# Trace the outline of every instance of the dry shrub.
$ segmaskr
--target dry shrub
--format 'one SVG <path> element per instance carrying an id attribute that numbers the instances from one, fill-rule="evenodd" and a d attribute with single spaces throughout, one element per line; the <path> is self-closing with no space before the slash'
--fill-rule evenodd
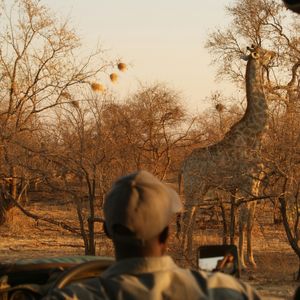
<path id="1" fill-rule="evenodd" d="M 19 209 L 14 207 L 15 208 L 10 209 L 8 213 L 7 214 L 7 221 L 5 225 L 10 233 L 20 235 L 24 235 L 29 232 L 31 227 L 35 226 L 36 222 L 34 219 L 29 218 L 22 213 Z"/>

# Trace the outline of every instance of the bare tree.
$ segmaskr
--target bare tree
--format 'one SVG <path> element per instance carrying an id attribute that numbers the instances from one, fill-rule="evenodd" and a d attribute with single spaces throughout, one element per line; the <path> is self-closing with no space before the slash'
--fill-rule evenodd
<path id="1" fill-rule="evenodd" d="M 117 105 L 113 103 L 108 104 L 103 115 L 106 130 L 110 132 L 113 144 L 111 146 L 112 151 L 116 151 L 117 163 L 123 174 L 131 170 L 142 169 L 147 169 L 163 179 L 169 176 L 172 169 L 178 167 L 177 149 L 182 148 L 189 143 L 188 139 L 188 135 L 194 123 L 193 117 L 190 120 L 184 108 L 180 98 L 175 92 L 160 84 L 156 84 L 150 86 L 142 87 L 122 104 Z"/>
<path id="2" fill-rule="evenodd" d="M 28 147 L 33 154 L 27 168 L 30 172 L 43 179 L 45 184 L 50 188 L 52 195 L 58 198 L 61 193 L 65 201 L 72 201 L 76 209 L 79 227 L 72 230 L 80 234 L 83 240 L 86 254 L 95 254 L 95 222 L 103 223 L 102 210 L 103 200 L 107 191 L 115 179 L 121 175 L 137 169 L 148 169 L 162 178 L 169 178 L 171 161 L 176 159 L 175 150 L 184 145 L 184 140 L 187 136 L 190 126 L 184 126 L 186 121 L 185 114 L 179 100 L 172 91 L 162 86 L 152 86 L 136 93 L 124 103 L 117 103 L 109 93 L 102 96 L 96 96 L 90 92 L 82 91 L 82 97 L 78 92 L 77 96 L 78 102 L 56 109 L 56 122 L 43 126 L 44 134 L 40 138 L 40 146 L 35 149 Z"/>
<path id="3" fill-rule="evenodd" d="M 300 212 L 300 200 L 299 196 L 300 188 L 300 174 L 299 170 L 300 156 L 300 111 L 292 113 L 291 110 L 288 114 L 280 115 L 271 123 L 271 127 L 266 138 L 266 150 L 264 154 L 265 165 L 267 170 L 267 175 L 265 181 L 265 193 L 274 195 L 278 203 L 286 235 L 291 247 L 298 257 L 300 263 L 300 249 L 299 245 L 300 235 L 300 226 L 299 222 Z M 298 271 L 297 280 L 300 280 L 300 268 Z"/>
<path id="4" fill-rule="evenodd" d="M 241 68 L 240 58 L 244 53 L 246 47 L 252 44 L 259 45 L 277 52 L 276 62 L 267 76 L 271 79 L 265 86 L 269 100 L 270 118 L 270 128 L 265 137 L 261 157 L 264 162 L 265 177 L 264 182 L 266 196 L 278 197 L 280 201 L 280 207 L 288 239 L 294 251 L 299 257 L 298 238 L 298 188 L 300 180 L 298 172 L 299 156 L 299 105 L 300 87 L 299 74 L 300 40 L 299 36 L 300 22 L 299 18 L 286 10 L 281 1 L 259 0 L 252 1 L 248 0 L 238 0 L 226 8 L 227 13 L 232 17 L 232 21 L 227 28 L 213 31 L 209 36 L 206 46 L 214 57 L 214 63 L 219 66 L 217 74 L 219 78 L 228 79 L 240 86 L 244 81 L 243 67 Z M 289 216 L 293 216 L 292 220 Z"/>
<path id="5" fill-rule="evenodd" d="M 11 196 L 17 199 L 17 185 L 21 176 L 15 163 L 17 150 L 11 151 L 28 132 L 33 133 L 39 129 L 39 118 L 49 118 L 49 110 L 55 107 L 62 107 L 68 103 L 76 103 L 73 98 L 79 87 L 91 88 L 96 91 L 102 91 L 101 86 L 97 81 L 97 76 L 112 66 L 112 62 L 104 59 L 103 50 L 99 48 L 85 58 L 78 56 L 81 48 L 80 41 L 75 32 L 69 25 L 67 20 L 60 20 L 50 13 L 47 7 L 43 6 L 39 0 L 17 0 L 11 6 L 7 6 L 7 1 L 1 2 L 0 11 L 1 16 L 0 35 L 0 132 L 1 179 L 11 178 L 10 187 Z M 0 205 L 5 202 L 1 200 Z M 5 219 L 4 214 L 1 219 Z"/>
<path id="6" fill-rule="evenodd" d="M 272 80 L 272 86 L 267 86 L 270 100 L 277 100 L 287 107 L 293 106 L 297 105 L 299 96 L 299 63 L 300 39 L 298 34 L 300 27 L 300 23 L 299 19 L 285 9 L 281 1 L 259 0 L 252 1 L 248 0 L 239 0 L 230 6 L 226 7 L 228 14 L 233 18 L 227 29 L 214 31 L 209 36 L 206 46 L 214 57 L 213 63 L 219 66 L 218 73 L 218 77 L 228 79 L 238 84 L 243 84 L 244 80 L 244 74 L 240 57 L 243 56 L 247 46 L 252 44 L 256 45 L 260 45 L 277 52 L 277 63 L 272 67 L 274 80 Z"/>
<path id="7" fill-rule="evenodd" d="M 136 167 L 146 169 L 159 176 L 162 180 L 166 178 L 174 158 L 174 151 L 187 135 L 190 127 L 184 128 L 184 125 L 187 120 L 186 112 L 178 95 L 173 91 L 162 85 L 154 85 L 146 88 L 143 88 L 134 95 L 127 103 L 128 108 L 132 125 L 136 127 L 136 146 L 140 151 L 140 155 L 139 162 Z"/>

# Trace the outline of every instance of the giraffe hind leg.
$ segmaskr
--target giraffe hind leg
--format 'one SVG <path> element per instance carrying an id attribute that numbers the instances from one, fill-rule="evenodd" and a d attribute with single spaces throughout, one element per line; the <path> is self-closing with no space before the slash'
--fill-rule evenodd
<path id="1" fill-rule="evenodd" d="M 193 218 L 193 212 L 195 208 L 194 206 L 189 206 L 185 212 L 184 213 L 182 220 L 182 232 L 181 247 L 184 253 L 189 252 L 189 247 L 192 243 L 191 244 L 191 239 L 192 231 L 191 233 L 192 228 Z"/>
<path id="2" fill-rule="evenodd" d="M 192 208 L 189 225 L 189 229 L 187 233 L 187 251 L 188 257 L 192 257 L 193 249 L 193 237 L 194 229 L 196 214 L 196 206 L 193 206 Z"/>

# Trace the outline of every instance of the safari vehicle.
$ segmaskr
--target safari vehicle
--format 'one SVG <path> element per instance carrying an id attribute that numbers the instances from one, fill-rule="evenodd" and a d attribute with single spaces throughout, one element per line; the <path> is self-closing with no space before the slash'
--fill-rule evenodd
<path id="1" fill-rule="evenodd" d="M 46 295 L 54 288 L 62 288 L 72 282 L 94 277 L 100 276 L 102 272 L 114 262 L 114 258 L 108 257 L 86 256 L 70 256 L 66 257 L 59 257 L 32 259 L 25 259 L 10 263 L 0 264 L 0 300 L 18 300 L 39 299 Z M 239 278 L 238 256 L 236 247 L 232 245 L 209 245 L 207 246 L 202 246 L 198 248 L 198 262 L 199 268 L 208 271 L 219 271 L 230 274 Z"/>
<path id="2" fill-rule="evenodd" d="M 109 257 L 85 256 L 71 256 L 69 257 L 60 257 L 18 260 L 18 261 L 11 263 L 0 264 L 0 300 L 16 300 L 39 299 L 46 295 L 52 288 L 62 288 L 70 282 L 89 278 L 97 276 L 114 262 L 114 259 Z"/>

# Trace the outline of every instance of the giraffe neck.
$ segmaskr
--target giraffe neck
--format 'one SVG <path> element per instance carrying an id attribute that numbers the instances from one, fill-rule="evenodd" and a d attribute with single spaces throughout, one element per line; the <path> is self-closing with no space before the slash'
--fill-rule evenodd
<path id="1" fill-rule="evenodd" d="M 256 60 L 250 59 L 247 65 L 246 74 L 246 88 L 247 104 L 247 108 L 245 114 L 246 119 L 250 118 L 254 121 L 252 126 L 258 131 L 263 131 L 266 126 L 268 117 L 268 111 L 267 103 L 264 92 L 263 87 L 263 68 L 261 64 Z"/>
<path id="2" fill-rule="evenodd" d="M 242 137 L 245 143 L 253 145 L 254 141 L 258 139 L 265 128 L 267 124 L 268 114 L 267 110 L 268 110 L 267 104 L 265 96 L 263 89 L 263 70 L 261 65 L 259 61 L 254 59 L 251 57 L 247 63 L 246 74 L 246 87 L 247 107 L 244 115 L 241 120 L 234 125 L 226 135 L 225 138 L 227 140 L 229 139 L 232 144 L 236 138 L 240 142 Z"/>

